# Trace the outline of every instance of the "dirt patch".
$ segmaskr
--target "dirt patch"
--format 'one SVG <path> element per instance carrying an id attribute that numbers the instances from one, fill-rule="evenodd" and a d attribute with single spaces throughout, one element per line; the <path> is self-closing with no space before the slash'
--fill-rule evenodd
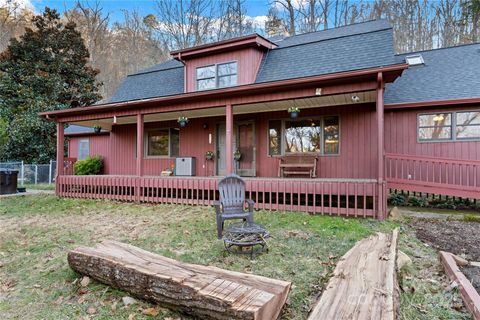
<path id="1" fill-rule="evenodd" d="M 480 293 L 480 267 L 468 266 L 466 267 L 461 268 L 461 270 L 477 291 L 478 292 Z"/>
<path id="2" fill-rule="evenodd" d="M 411 223 L 416 232 L 417 238 L 429 244 L 436 249 L 453 253 L 457 255 L 465 255 L 466 259 L 476 261 L 480 261 L 480 223 L 475 222 L 430 220 L 418 220 Z"/>

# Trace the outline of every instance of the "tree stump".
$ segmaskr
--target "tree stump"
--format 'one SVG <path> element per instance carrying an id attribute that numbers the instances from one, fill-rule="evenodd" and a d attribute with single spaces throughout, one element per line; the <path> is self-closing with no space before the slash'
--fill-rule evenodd
<path id="1" fill-rule="evenodd" d="M 224 270 L 216 267 L 187 264 L 146 251 L 130 245 L 112 241 L 104 241 L 93 248 L 89 247 L 80 247 L 70 251 L 68 255 L 68 263 L 72 269 L 104 283 L 124 290 L 137 297 L 158 303 L 163 306 L 184 312 L 203 319 L 277 319 L 288 295 L 292 283 L 259 276 Z"/>

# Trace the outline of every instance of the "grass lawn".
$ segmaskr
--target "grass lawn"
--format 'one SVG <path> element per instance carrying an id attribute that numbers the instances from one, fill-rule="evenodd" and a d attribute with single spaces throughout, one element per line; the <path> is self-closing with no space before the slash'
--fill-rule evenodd
<path id="1" fill-rule="evenodd" d="M 38 184 L 24 184 L 23 186 L 19 185 L 17 186 L 21 187 L 25 187 L 27 190 L 28 191 L 29 189 L 42 190 L 55 190 L 55 185 L 54 183 L 50 184 L 46 183 L 42 183 Z"/>
<path id="2" fill-rule="evenodd" d="M 5 319 L 180 319 L 185 317 L 162 308 L 156 317 L 143 315 L 141 311 L 153 306 L 143 301 L 128 307 L 123 306 L 121 299 L 126 293 L 93 281 L 85 288 L 79 286 L 78 275 L 69 268 L 66 259 L 67 251 L 79 245 L 91 245 L 104 239 L 113 239 L 126 242 L 154 252 L 186 262 L 209 265 L 291 281 L 293 286 L 281 319 L 305 319 L 311 306 L 325 285 L 339 258 L 360 239 L 376 231 L 388 231 L 399 225 L 394 223 L 363 219 L 348 219 L 292 213 L 255 212 L 255 220 L 266 226 L 272 236 L 269 253 L 260 255 L 254 258 L 225 254 L 222 242 L 216 239 L 214 213 L 212 208 L 174 205 L 141 205 L 104 201 L 61 199 L 48 195 L 4 198 L 0 201 L 0 315 Z M 405 270 L 402 279 L 401 311 L 403 319 L 468 319 L 468 315 L 463 311 L 457 291 L 447 289 L 448 283 L 440 271 L 436 251 L 416 240 L 409 226 L 402 226 L 401 248 L 412 257 L 414 264 Z"/>

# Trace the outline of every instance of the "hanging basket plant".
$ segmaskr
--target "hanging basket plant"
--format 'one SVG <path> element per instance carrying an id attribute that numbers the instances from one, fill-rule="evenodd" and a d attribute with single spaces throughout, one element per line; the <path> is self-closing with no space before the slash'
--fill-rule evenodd
<path id="1" fill-rule="evenodd" d="M 186 126 L 188 124 L 189 120 L 187 117 L 181 116 L 180 116 L 177 121 L 182 128 Z"/>
<path id="2" fill-rule="evenodd" d="M 299 112 L 300 114 L 300 109 L 298 107 L 294 106 L 295 107 L 291 107 L 288 109 L 288 113 L 289 113 L 291 118 L 294 119 L 298 118 Z"/>
<path id="3" fill-rule="evenodd" d="M 208 160 L 213 160 L 214 156 L 214 152 L 212 151 L 207 151 L 205 154 L 205 159 Z"/>
<path id="4" fill-rule="evenodd" d="M 240 160 L 242 156 L 241 152 L 237 149 L 234 153 L 234 159 L 235 161 L 239 161 Z"/>
<path id="5" fill-rule="evenodd" d="M 101 126 L 97 125 L 96 124 L 93 128 L 95 133 L 97 134 L 101 132 L 102 128 Z"/>

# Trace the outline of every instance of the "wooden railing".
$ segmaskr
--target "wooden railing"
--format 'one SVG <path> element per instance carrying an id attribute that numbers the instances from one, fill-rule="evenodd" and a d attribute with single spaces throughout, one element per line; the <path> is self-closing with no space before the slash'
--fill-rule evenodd
<path id="1" fill-rule="evenodd" d="M 299 211 L 332 215 L 376 217 L 378 187 L 376 180 L 341 180 L 257 178 L 245 178 L 247 197 L 253 199 L 257 209 L 274 210 Z M 79 198 L 110 199 L 143 202 L 200 205 L 211 205 L 214 200 L 218 200 L 218 178 L 210 177 L 149 177 L 127 176 L 60 176 L 57 180 L 57 195 L 65 197 Z"/>
<path id="2" fill-rule="evenodd" d="M 409 191 L 464 197 L 477 199 L 480 198 L 480 161 L 476 160 L 462 160 L 446 158 L 415 156 L 398 154 L 386 154 L 386 172 L 387 186 L 392 189 L 399 189 Z"/>

